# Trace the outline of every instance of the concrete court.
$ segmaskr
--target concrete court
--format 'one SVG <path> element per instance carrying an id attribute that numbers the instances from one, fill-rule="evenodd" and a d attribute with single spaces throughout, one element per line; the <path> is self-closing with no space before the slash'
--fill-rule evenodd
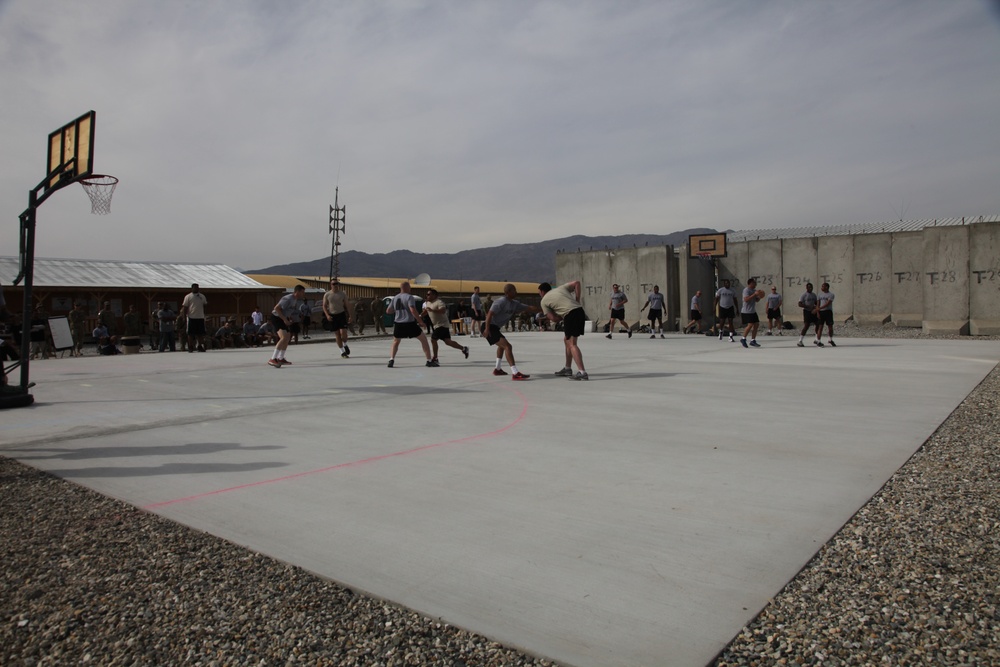
<path id="1" fill-rule="evenodd" d="M 550 375 L 562 365 L 561 333 L 512 333 L 520 370 L 534 375 L 528 383 L 491 376 L 493 353 L 481 339 L 458 338 L 472 345 L 471 360 L 446 347 L 440 368 L 425 369 L 417 341 L 403 341 L 395 369 L 387 369 L 388 341 L 356 341 L 351 360 L 342 360 L 332 344 L 291 347 L 292 367 L 266 367 L 267 349 L 34 361 L 35 406 L 0 413 L 0 453 L 361 590 L 559 662 L 578 666 L 705 665 L 909 457 L 1000 359 L 1000 341 L 843 339 L 838 348 L 796 348 L 796 336 L 765 337 L 759 350 L 702 336 L 669 335 L 668 340 L 588 334 L 581 341 L 591 380 L 579 383 Z"/>

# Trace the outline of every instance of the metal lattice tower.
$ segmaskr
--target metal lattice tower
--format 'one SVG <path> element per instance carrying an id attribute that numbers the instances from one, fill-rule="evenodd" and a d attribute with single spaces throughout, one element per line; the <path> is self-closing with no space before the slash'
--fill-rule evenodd
<path id="1" fill-rule="evenodd" d="M 346 206 L 338 206 L 339 200 L 339 185 L 335 191 L 335 204 L 330 206 L 330 212 L 329 231 L 332 235 L 331 261 L 330 264 L 330 282 L 335 278 L 339 279 L 340 275 L 339 254 L 339 248 L 341 244 L 340 237 L 340 233 L 346 233 Z"/>

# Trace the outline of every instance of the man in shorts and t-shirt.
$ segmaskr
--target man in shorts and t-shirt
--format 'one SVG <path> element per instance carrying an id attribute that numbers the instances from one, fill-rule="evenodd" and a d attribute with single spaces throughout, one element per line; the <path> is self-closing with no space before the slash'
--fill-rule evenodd
<path id="1" fill-rule="evenodd" d="M 480 294 L 480 287 L 475 285 L 474 291 L 470 298 L 471 316 L 472 319 L 471 336 L 475 337 L 479 335 L 480 326 L 479 322 L 485 321 L 485 315 Z"/>
<path id="2" fill-rule="evenodd" d="M 817 340 L 813 343 L 819 346 L 823 346 L 819 339 L 821 331 L 817 310 L 817 296 L 813 291 L 813 287 L 812 283 L 806 283 L 806 292 L 802 294 L 798 302 L 798 306 L 802 308 L 803 318 L 803 327 L 800 332 L 800 336 L 797 346 L 804 347 L 804 337 L 811 326 L 815 326 L 817 333 Z"/>
<path id="3" fill-rule="evenodd" d="M 767 335 L 772 335 L 772 329 L 776 327 L 778 330 L 778 335 L 782 335 L 782 330 L 781 307 L 783 302 L 781 296 L 777 291 L 776 286 L 772 286 L 771 291 L 766 298 L 766 310 L 768 321 L 768 326 Z"/>
<path id="4" fill-rule="evenodd" d="M 684 329 L 684 333 L 695 332 L 694 330 L 697 329 L 697 333 L 702 333 L 701 322 L 702 317 L 701 308 L 701 298 L 702 292 L 699 290 L 692 296 L 690 304 L 690 320 Z"/>
<path id="5" fill-rule="evenodd" d="M 759 316 L 756 311 L 757 302 L 764 297 L 763 291 L 757 289 L 757 284 L 755 278 L 750 278 L 747 282 L 747 287 L 743 289 L 742 296 L 741 315 L 741 319 L 744 330 L 740 341 L 744 348 L 748 347 L 747 336 L 750 333 L 751 339 L 748 346 L 759 347 L 761 346 L 755 341 L 759 326 Z"/>
<path id="6" fill-rule="evenodd" d="M 189 353 L 195 351 L 195 341 L 197 341 L 197 351 L 205 352 L 204 340 L 207 334 L 205 318 L 205 308 L 208 299 L 200 292 L 199 285 L 196 283 L 191 285 L 191 293 L 185 296 L 181 308 L 181 315 L 186 316 L 188 349 Z"/>
<path id="7" fill-rule="evenodd" d="M 731 283 L 729 279 L 724 279 L 722 287 L 718 289 L 715 295 L 715 306 L 717 306 L 719 322 L 719 340 L 722 340 L 728 323 L 729 338 L 730 342 L 735 342 L 734 337 L 735 330 L 734 325 L 736 292 L 730 288 Z"/>
<path id="8" fill-rule="evenodd" d="M 400 284 L 400 293 L 394 296 L 387 307 L 386 312 L 394 316 L 393 342 L 391 346 L 391 355 L 388 364 L 389 369 L 394 367 L 395 357 L 402 339 L 418 338 L 420 342 L 426 358 L 426 366 L 433 367 L 430 347 L 420 323 L 420 313 L 416 307 L 416 300 L 410 293 L 410 283 L 405 281 Z"/>
<path id="9" fill-rule="evenodd" d="M 305 298 L 305 287 L 301 285 L 296 285 L 292 293 L 284 295 L 275 306 L 271 314 L 270 321 L 278 335 L 278 339 L 268 364 L 273 367 L 280 368 L 285 365 L 293 364 L 285 358 L 285 354 L 291 338 L 291 326 L 294 321 L 293 315 L 298 313 L 298 302 Z"/>
<path id="10" fill-rule="evenodd" d="M 644 311 L 648 306 L 650 310 L 648 317 L 650 325 L 651 338 L 655 338 L 658 333 L 661 338 L 665 338 L 662 332 L 662 315 L 664 307 L 664 295 L 660 293 L 657 285 L 654 285 L 653 290 L 648 296 L 646 302 L 641 309 L 640 312 Z"/>
<path id="11" fill-rule="evenodd" d="M 439 366 L 438 355 L 438 340 L 442 341 L 445 345 L 457 349 L 463 353 L 466 359 L 469 357 L 469 349 L 451 339 L 449 325 L 448 308 L 444 301 L 439 298 L 439 294 L 436 289 L 430 288 L 427 292 L 423 309 L 430 319 L 432 324 L 431 344 L 432 348 L 432 362 L 433 366 Z"/>
<path id="12" fill-rule="evenodd" d="M 578 345 L 578 338 L 584 334 L 586 314 L 580 301 L 581 291 L 581 283 L 577 280 L 555 288 L 546 282 L 540 284 L 538 288 L 541 299 L 541 310 L 553 322 L 562 321 L 564 326 L 565 366 L 554 374 L 577 380 L 588 380 L 589 378 L 583 363 L 582 353 Z M 572 370 L 572 362 L 577 364 L 578 372 L 574 377 Z"/>
<path id="13" fill-rule="evenodd" d="M 522 373 L 517 369 L 512 349 L 512 345 L 505 337 L 502 332 L 502 327 L 510 321 L 516 313 L 524 311 L 539 312 L 538 308 L 526 305 L 516 300 L 517 294 L 516 287 L 509 283 L 504 286 L 504 292 L 503 296 L 493 301 L 485 319 L 482 332 L 489 344 L 497 346 L 496 359 L 496 365 L 492 375 L 501 376 L 508 374 L 502 370 L 502 362 L 505 356 L 511 369 L 512 379 L 516 381 L 528 380 L 530 376 Z"/>
<path id="14" fill-rule="evenodd" d="M 625 313 L 624 305 L 628 302 L 627 295 L 619 289 L 619 284 L 613 284 L 612 289 L 612 294 L 609 302 L 610 318 L 608 333 L 607 338 L 611 340 L 615 322 L 619 321 L 626 330 L 628 337 L 632 338 L 632 332 L 630 326 L 624 321 Z"/>
<path id="15" fill-rule="evenodd" d="M 816 343 L 820 346 L 822 346 L 821 338 L 824 325 L 828 328 L 828 344 L 833 347 L 836 347 L 833 337 L 833 327 L 834 321 L 833 317 L 832 304 L 834 300 L 834 295 L 829 290 L 829 284 L 825 282 L 821 285 L 821 290 L 817 297 L 818 321 L 816 328 Z"/>
<path id="16" fill-rule="evenodd" d="M 330 330 L 335 333 L 336 342 L 343 358 L 349 358 L 350 350 L 347 344 L 348 336 L 348 329 L 351 319 L 350 303 L 345 292 L 340 292 L 339 280 L 335 277 L 331 282 L 331 289 L 324 294 L 322 305 L 324 315 L 329 323 Z"/>

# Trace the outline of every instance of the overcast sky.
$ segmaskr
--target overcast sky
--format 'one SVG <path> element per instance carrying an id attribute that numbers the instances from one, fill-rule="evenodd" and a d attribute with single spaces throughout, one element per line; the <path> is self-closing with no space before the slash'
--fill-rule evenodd
<path id="1" fill-rule="evenodd" d="M 92 108 L 97 112 L 95 171 L 120 177 L 109 217 L 95 217 L 79 184 L 60 190 L 39 208 L 36 256 L 221 263 L 248 269 L 329 256 L 328 212 L 337 186 L 348 217 L 342 250 L 444 252 L 584 234 L 665 233 L 696 227 L 751 229 L 1000 214 L 1000 9 L 987 0 L 685 1 L 568 0 L 551 2 L 211 0 L 0 0 L 0 206 L 0 255 L 17 255 L 17 215 L 27 207 L 28 191 L 45 178 L 47 134 Z"/>

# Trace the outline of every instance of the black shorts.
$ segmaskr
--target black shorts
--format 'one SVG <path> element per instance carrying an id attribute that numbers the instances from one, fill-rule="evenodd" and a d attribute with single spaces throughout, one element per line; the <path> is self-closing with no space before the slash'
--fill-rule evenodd
<path id="1" fill-rule="evenodd" d="M 781 320 L 781 313 L 780 308 L 776 309 L 767 309 L 767 318 L 774 320 Z"/>
<path id="2" fill-rule="evenodd" d="M 808 326 L 819 322 L 817 315 L 810 309 L 803 309 L 803 320 L 805 325 Z"/>
<path id="3" fill-rule="evenodd" d="M 723 307 L 719 306 L 719 319 L 731 319 L 735 317 L 735 307 Z"/>
<path id="4" fill-rule="evenodd" d="M 442 326 L 440 327 L 435 327 L 432 332 L 431 340 L 442 340 L 447 341 L 451 339 L 450 330 L 447 326 Z"/>
<path id="5" fill-rule="evenodd" d="M 289 330 L 289 326 L 285 323 L 284 319 L 273 314 L 270 317 L 271 323 L 277 333 L 278 332 L 284 330 Z"/>
<path id="6" fill-rule="evenodd" d="M 403 339 L 416 338 L 424 334 L 419 322 L 413 321 L 410 322 L 394 323 L 393 334 L 394 338 Z"/>
<path id="7" fill-rule="evenodd" d="M 500 328 L 495 325 L 491 324 L 488 330 L 485 330 L 485 325 L 481 330 L 482 335 L 486 338 L 486 340 L 491 346 L 497 344 L 501 339 L 505 339 Z"/>
<path id="8" fill-rule="evenodd" d="M 564 330 L 565 338 L 567 339 L 584 335 L 586 318 L 586 314 L 583 308 L 576 308 L 563 317 Z"/>
<path id="9" fill-rule="evenodd" d="M 650 308 L 648 316 L 648 320 L 651 321 L 657 320 L 662 321 L 662 309 L 654 309 Z"/>
<path id="10" fill-rule="evenodd" d="M 485 313 L 481 312 L 473 312 L 471 318 L 475 321 L 485 321 Z"/>
<path id="11" fill-rule="evenodd" d="M 329 320 L 329 331 L 335 331 L 347 328 L 348 325 L 347 320 L 347 315 L 346 311 L 344 312 L 332 314 L 332 316 Z"/>
<path id="12" fill-rule="evenodd" d="M 834 322 L 832 310 L 821 310 L 819 313 L 819 320 L 820 324 L 832 326 Z"/>
<path id="13" fill-rule="evenodd" d="M 291 333 L 296 335 L 300 333 L 301 329 L 300 322 L 295 321 L 289 326 L 289 330 Z"/>
<path id="14" fill-rule="evenodd" d="M 620 308 L 618 309 L 612 309 L 610 316 L 612 320 L 624 320 L 625 316 L 625 308 Z"/>
<path id="15" fill-rule="evenodd" d="M 206 335 L 205 319 L 189 318 L 187 324 L 187 333 L 191 336 L 202 336 Z"/>
<path id="16" fill-rule="evenodd" d="M 690 319 L 693 321 L 698 321 L 702 319 L 702 315 L 700 310 L 690 310 Z"/>
<path id="17" fill-rule="evenodd" d="M 306 327 L 310 326 L 311 322 L 311 316 L 309 315 L 304 315 L 302 318 L 302 325 Z"/>
<path id="18" fill-rule="evenodd" d="M 747 325 L 755 323 L 759 323 L 759 317 L 756 312 L 752 313 L 741 313 L 741 320 L 743 325 Z"/>

